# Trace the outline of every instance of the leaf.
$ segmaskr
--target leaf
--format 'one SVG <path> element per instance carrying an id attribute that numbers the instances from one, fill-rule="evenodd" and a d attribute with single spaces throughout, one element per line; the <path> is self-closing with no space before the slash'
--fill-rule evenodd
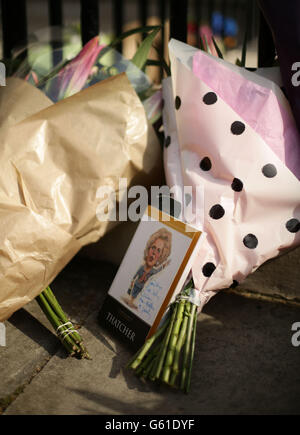
<path id="1" fill-rule="evenodd" d="M 145 33 L 156 30 L 157 29 L 161 29 L 161 26 L 142 26 L 144 27 L 140 27 L 132 29 L 123 33 L 118 37 L 111 42 L 108 47 L 112 47 L 112 48 L 116 46 L 125 38 L 137 33 Z"/>
<path id="2" fill-rule="evenodd" d="M 208 42 L 206 36 L 207 35 L 203 35 L 205 48 L 204 52 L 205 51 L 208 53 L 210 53 Z"/>
<path id="3" fill-rule="evenodd" d="M 167 75 L 168 76 L 172 75 L 169 67 L 164 59 L 158 60 L 149 59 L 146 61 L 146 65 L 153 66 L 157 66 L 164 69 Z"/>
<path id="4" fill-rule="evenodd" d="M 200 34 L 199 43 L 199 47 L 202 51 L 206 51 L 205 50 L 202 37 Z"/>
<path id="5" fill-rule="evenodd" d="M 217 53 L 219 58 L 223 59 L 223 55 L 215 40 L 213 36 L 212 35 L 212 40 Z"/>
<path id="6" fill-rule="evenodd" d="M 160 49 L 155 45 L 153 45 L 153 47 L 157 53 L 159 60 L 167 75 L 167 76 L 171 76 L 171 71 L 170 66 L 169 66 L 161 53 Z"/>
<path id="7" fill-rule="evenodd" d="M 39 88 L 45 85 L 45 84 L 59 73 L 59 71 L 66 67 L 72 60 L 72 59 L 70 60 L 65 60 L 52 69 L 48 74 L 42 77 L 38 84 L 38 86 Z"/>
<path id="8" fill-rule="evenodd" d="M 150 66 L 155 66 L 162 67 L 162 64 L 160 60 L 147 59 L 146 64 Z"/>
<path id="9" fill-rule="evenodd" d="M 102 59 L 109 51 L 117 47 L 120 42 L 124 39 L 134 34 L 143 33 L 153 31 L 157 29 L 161 29 L 161 26 L 144 26 L 142 27 L 138 27 L 122 33 L 119 37 L 115 38 L 111 43 L 101 50 L 100 54 L 99 55 L 98 60 Z"/>
<path id="10" fill-rule="evenodd" d="M 161 26 L 156 26 L 158 27 L 154 30 L 143 40 L 134 56 L 131 61 L 140 69 L 142 70 L 144 66 L 145 65 L 153 42 L 156 36 L 161 29 Z"/>

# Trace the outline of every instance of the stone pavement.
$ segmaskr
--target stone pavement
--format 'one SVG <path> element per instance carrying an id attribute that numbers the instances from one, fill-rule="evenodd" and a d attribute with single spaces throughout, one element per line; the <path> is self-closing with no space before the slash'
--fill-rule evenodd
<path id="1" fill-rule="evenodd" d="M 5 322 L 7 330 L 7 347 L 0 347 L 0 406 L 4 415 L 31 414 L 149 414 L 154 415 L 248 414 L 300 414 L 300 347 L 294 347 L 291 342 L 291 327 L 294 322 L 300 322 L 300 307 L 282 303 L 247 298 L 224 291 L 215 296 L 206 306 L 198 321 L 198 328 L 191 393 L 187 396 L 161 385 L 151 385 L 136 378 L 133 373 L 124 368 L 131 355 L 129 351 L 114 340 L 97 325 L 96 316 L 116 270 L 112 265 L 76 257 L 51 286 L 65 310 L 75 322 L 82 324 L 81 332 L 93 360 L 78 360 L 67 356 L 52 332 L 43 314 L 35 301 L 13 315 L 9 321 Z"/>

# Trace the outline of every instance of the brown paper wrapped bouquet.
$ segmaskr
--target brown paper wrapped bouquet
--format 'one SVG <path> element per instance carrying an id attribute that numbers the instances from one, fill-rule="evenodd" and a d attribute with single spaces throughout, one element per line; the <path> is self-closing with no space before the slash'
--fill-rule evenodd
<path id="1" fill-rule="evenodd" d="M 101 222 L 97 219 L 96 212 L 99 201 L 96 190 L 103 185 L 113 186 L 117 193 L 119 177 L 124 177 L 131 183 L 138 183 L 149 186 L 161 177 L 161 151 L 157 140 L 147 120 L 143 106 L 124 72 L 94 85 L 72 96 L 54 104 L 40 91 L 24 81 L 15 78 L 7 81 L 7 86 L 0 88 L 1 122 L 0 136 L 1 140 L 0 159 L 1 163 L 0 184 L 0 223 L 1 227 L 0 256 L 0 321 L 7 319 L 14 312 L 41 293 L 79 250 L 85 245 L 96 241 L 113 227 L 118 222 Z M 62 327 L 68 334 L 71 329 L 66 325 Z"/>

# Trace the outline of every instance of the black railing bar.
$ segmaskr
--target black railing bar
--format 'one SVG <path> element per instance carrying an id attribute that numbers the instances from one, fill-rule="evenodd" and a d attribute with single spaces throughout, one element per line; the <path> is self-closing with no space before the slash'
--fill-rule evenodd
<path id="1" fill-rule="evenodd" d="M 166 0 L 158 0 L 159 5 L 159 9 L 160 21 L 162 27 L 161 30 L 161 39 L 160 56 L 163 58 L 165 58 L 165 31 L 166 11 Z M 162 66 L 160 70 L 161 80 L 163 77 L 164 71 Z"/>
<path id="2" fill-rule="evenodd" d="M 63 55 L 63 40 L 62 33 L 63 19 L 62 0 L 48 0 L 49 25 L 56 28 L 51 29 L 51 35 L 52 39 L 51 44 L 53 52 L 52 57 L 53 66 L 57 65 L 58 63 L 62 61 Z"/>
<path id="3" fill-rule="evenodd" d="M 170 2 L 170 37 L 177 39 L 183 42 L 187 42 L 187 14 L 188 0 L 182 0 L 179 2 L 172 0 Z"/>
<path id="4" fill-rule="evenodd" d="M 27 25 L 26 0 L 19 0 L 16 8 L 16 2 L 4 0 L 1 0 L 2 21 L 3 39 L 3 56 L 7 59 L 11 58 L 13 53 L 13 49 L 20 45 L 26 46 L 27 42 Z M 27 55 L 27 50 L 24 50 L 21 55 L 21 58 L 25 58 Z"/>
<path id="5" fill-rule="evenodd" d="M 258 67 L 266 67 L 273 66 L 276 51 L 271 31 L 261 11 L 260 13 L 259 23 L 258 40 Z"/>
<path id="6" fill-rule="evenodd" d="M 122 0 L 114 0 L 113 3 L 114 31 L 114 37 L 118 37 L 122 34 L 123 30 L 124 12 L 124 1 Z M 122 42 L 121 42 L 117 45 L 116 50 L 121 53 L 123 52 L 123 46 Z"/>
<path id="7" fill-rule="evenodd" d="M 95 36 L 99 34 L 99 0 L 80 0 L 81 8 L 80 18 L 81 24 L 81 30 L 82 44 L 84 45 L 91 39 Z"/>
<path id="8" fill-rule="evenodd" d="M 202 10 L 203 3 L 204 2 L 195 0 L 195 12 L 197 35 L 196 34 L 197 42 L 197 47 L 200 47 L 200 30 L 201 26 Z"/>
<path id="9" fill-rule="evenodd" d="M 139 19 L 142 27 L 144 27 L 147 25 L 148 9 L 148 0 L 139 0 Z M 146 35 L 147 34 L 143 34 L 143 39 Z"/>
<path id="10" fill-rule="evenodd" d="M 208 21 L 208 25 L 211 26 L 212 20 L 212 16 L 215 9 L 215 1 L 213 0 L 209 0 L 206 2 L 207 4 L 208 19 L 207 17 Z"/>

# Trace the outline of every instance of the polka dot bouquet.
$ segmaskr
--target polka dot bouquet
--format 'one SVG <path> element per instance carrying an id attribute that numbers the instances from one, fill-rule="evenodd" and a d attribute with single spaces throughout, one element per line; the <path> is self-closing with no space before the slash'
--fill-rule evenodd
<path id="1" fill-rule="evenodd" d="M 278 85 L 273 81 L 261 75 L 261 71 L 251 72 L 175 40 L 171 40 L 169 46 L 172 74 L 163 84 L 164 106 L 164 127 L 166 139 L 164 154 L 165 172 L 169 188 L 179 185 L 180 189 L 174 189 L 176 199 L 185 205 L 187 196 L 182 195 L 185 186 L 191 186 L 195 219 L 191 222 L 205 231 L 206 239 L 202 245 L 192 269 L 195 286 L 199 291 L 202 308 L 216 292 L 223 288 L 234 287 L 267 260 L 273 258 L 286 249 L 295 247 L 300 244 L 300 138 L 286 98 Z M 203 195 L 201 209 L 195 209 L 197 185 Z"/>
<path id="2" fill-rule="evenodd" d="M 170 40 L 169 47 L 172 75 L 163 81 L 163 120 L 165 137 L 164 150 L 164 164 L 167 183 L 172 190 L 174 198 L 182 204 L 182 218 L 203 231 L 205 236 L 192 268 L 192 286 L 196 289 L 198 312 L 221 289 L 235 287 L 267 260 L 273 258 L 283 251 L 300 245 L 300 138 L 287 101 L 279 86 L 265 76 L 269 71 L 250 72 L 175 40 Z M 189 388 L 195 339 L 196 321 L 190 321 L 191 313 L 178 308 L 183 299 L 179 298 L 179 304 L 170 306 L 169 325 L 176 312 L 172 328 L 166 323 L 155 334 L 164 336 L 159 343 L 156 336 L 151 337 L 129 366 L 135 368 L 137 373 L 151 380 L 160 380 L 187 392 Z M 189 334 L 183 331 L 187 317 L 193 326 Z M 187 359 L 185 350 L 180 361 L 179 352 L 188 346 Z M 180 295 L 186 296 L 188 285 Z M 179 382 L 174 381 L 178 374 Z M 189 207 L 192 213 L 186 212 Z"/>

